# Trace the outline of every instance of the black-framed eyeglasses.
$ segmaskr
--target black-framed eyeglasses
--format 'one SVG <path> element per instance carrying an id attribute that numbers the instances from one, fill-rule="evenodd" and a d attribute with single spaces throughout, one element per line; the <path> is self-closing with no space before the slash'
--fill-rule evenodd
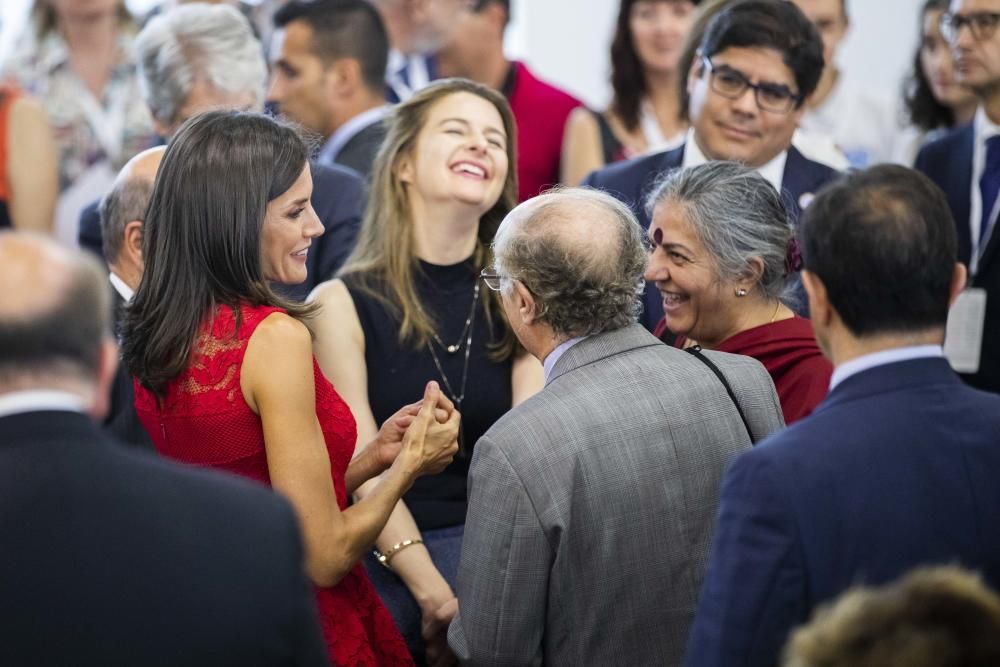
<path id="1" fill-rule="evenodd" d="M 971 31 L 973 38 L 977 41 L 989 40 L 995 34 L 1000 21 L 1000 13 L 981 11 L 964 14 L 956 14 L 948 12 L 941 15 L 939 27 L 943 36 L 947 42 L 953 43 L 957 41 L 962 28 L 968 26 Z"/>
<path id="2" fill-rule="evenodd" d="M 789 113 L 794 107 L 802 101 L 802 96 L 793 92 L 786 86 L 781 84 L 765 83 L 754 84 L 742 73 L 737 70 L 725 65 L 717 66 L 712 63 L 709 58 L 703 56 L 702 60 L 709 73 L 711 90 L 729 99 L 739 99 L 745 92 L 749 88 L 753 90 L 758 107 L 763 110 L 783 114 Z"/>
<path id="3" fill-rule="evenodd" d="M 493 270 L 488 268 L 481 271 L 480 276 L 488 288 L 494 291 L 500 291 L 501 287 L 501 282 L 502 276 Z"/>

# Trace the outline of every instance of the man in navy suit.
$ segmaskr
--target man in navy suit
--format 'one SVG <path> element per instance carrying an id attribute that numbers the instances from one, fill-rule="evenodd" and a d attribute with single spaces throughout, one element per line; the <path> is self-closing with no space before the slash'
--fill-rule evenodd
<path id="1" fill-rule="evenodd" d="M 945 191 L 957 227 L 959 260 L 969 267 L 971 289 L 985 291 L 986 301 L 985 314 L 981 324 L 983 334 L 978 369 L 963 376 L 969 384 L 989 391 L 1000 392 L 1000 234 L 997 229 L 1000 183 L 1000 28 L 1000 0 L 953 0 L 950 11 L 943 16 L 942 28 L 955 53 L 957 79 L 976 93 L 982 102 L 972 124 L 959 128 L 923 148 L 918 155 L 915 167 L 926 174 Z"/>
<path id="2" fill-rule="evenodd" d="M 260 45 L 245 18 L 234 8 L 224 5 L 191 4 L 173 8 L 151 19 L 137 37 L 135 45 L 141 87 L 158 133 L 168 140 L 184 121 L 203 111 L 220 108 L 261 109 L 263 104 L 267 70 Z M 313 182 L 312 204 L 326 232 L 314 242 L 307 258 L 308 279 L 300 285 L 282 286 L 280 291 L 287 296 L 303 300 L 315 285 L 332 277 L 344 262 L 355 243 L 366 198 L 365 183 L 356 172 L 337 165 L 322 166 L 314 163 L 311 167 Z M 96 203 L 82 212 L 79 236 L 80 246 L 99 252 L 101 247 L 100 218 Z"/>
<path id="3" fill-rule="evenodd" d="M 291 506 L 268 489 L 230 476 L 183 467 L 118 446 L 91 422 L 103 414 L 118 355 L 112 337 L 107 277 L 95 260 L 39 236 L 10 232 L 0 234 L 0 283 L 6 292 L 0 302 L 0 569 L 1 665 L 81 665 L 208 666 L 233 665 L 328 665 L 316 613 L 314 595 L 303 570 L 303 546 Z"/>
<path id="4" fill-rule="evenodd" d="M 784 194 L 794 219 L 821 187 L 838 176 L 836 170 L 809 160 L 791 145 L 792 136 L 805 110 L 804 103 L 817 86 L 824 65 L 822 40 L 813 25 L 794 4 L 781 0 L 749 0 L 725 8 L 710 21 L 688 75 L 690 130 L 686 142 L 679 148 L 605 167 L 589 175 L 582 184 L 604 189 L 631 206 L 645 228 L 650 224 L 645 200 L 657 179 L 671 170 L 698 165 L 708 160 L 735 160 L 755 168 Z M 651 330 L 664 313 L 657 291 L 647 286 L 642 321 Z"/>
<path id="5" fill-rule="evenodd" d="M 689 642 L 686 664 L 692 667 L 774 666 L 791 629 L 807 620 L 813 608 L 855 584 L 883 584 L 922 564 L 955 563 L 980 572 L 992 587 L 1000 582 L 1000 397 L 965 386 L 943 357 L 942 346 L 949 305 L 965 286 L 966 270 L 957 260 L 955 228 L 942 192 L 921 173 L 898 166 L 882 165 L 849 176 L 824 190 L 805 212 L 801 228 L 805 282 L 817 341 L 835 366 L 829 395 L 813 414 L 737 458 L 726 473 L 709 564 Z"/>

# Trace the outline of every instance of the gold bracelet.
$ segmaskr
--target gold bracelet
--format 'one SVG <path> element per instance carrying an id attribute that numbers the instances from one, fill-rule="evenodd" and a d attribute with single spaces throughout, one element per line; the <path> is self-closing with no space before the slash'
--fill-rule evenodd
<path id="1" fill-rule="evenodd" d="M 394 545 L 383 553 L 376 548 L 372 550 L 379 563 L 388 569 L 391 569 L 389 561 L 402 550 L 410 546 L 424 543 L 421 538 L 405 540 Z"/>

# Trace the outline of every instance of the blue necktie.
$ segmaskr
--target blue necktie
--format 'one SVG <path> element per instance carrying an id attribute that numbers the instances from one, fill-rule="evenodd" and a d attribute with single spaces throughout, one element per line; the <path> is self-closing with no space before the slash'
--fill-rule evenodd
<path id="1" fill-rule="evenodd" d="M 994 221 L 992 215 L 1000 188 L 1000 135 L 988 138 L 986 142 L 986 155 L 983 172 L 979 183 L 982 203 L 982 212 L 979 241 L 981 252 L 984 240 L 988 238 L 989 228 Z"/>

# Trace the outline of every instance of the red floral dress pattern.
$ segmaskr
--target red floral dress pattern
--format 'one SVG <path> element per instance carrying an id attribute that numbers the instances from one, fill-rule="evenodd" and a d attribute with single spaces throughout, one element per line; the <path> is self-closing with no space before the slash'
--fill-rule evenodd
<path id="1" fill-rule="evenodd" d="M 233 309 L 223 306 L 201 328 L 188 369 L 170 383 L 162 402 L 139 384 L 135 384 L 135 402 L 138 415 L 161 455 L 187 463 L 221 469 L 270 485 L 261 420 L 246 403 L 240 387 L 240 369 L 250 336 L 263 319 L 281 308 L 241 306 L 239 322 Z M 394 622 L 376 594 L 360 562 L 334 588 L 316 588 L 320 621 L 333 665 L 347 667 L 414 664 Z M 313 360 L 316 395 L 316 411 L 326 442 L 337 501 L 342 511 L 347 507 L 345 476 L 356 441 L 356 423 L 349 409 Z"/>

